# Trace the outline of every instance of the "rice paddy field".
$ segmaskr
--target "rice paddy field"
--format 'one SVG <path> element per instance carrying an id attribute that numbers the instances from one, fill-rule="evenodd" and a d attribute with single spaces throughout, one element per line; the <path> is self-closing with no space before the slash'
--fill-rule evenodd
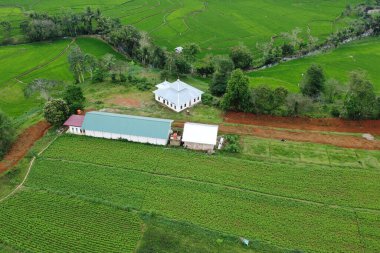
<path id="1" fill-rule="evenodd" d="M 118 18 L 125 24 L 132 24 L 143 30 L 148 31 L 158 43 L 171 49 L 179 45 L 189 42 L 195 42 L 201 45 L 205 52 L 217 52 L 224 53 L 232 46 L 243 43 L 254 49 L 257 42 L 269 41 L 271 37 L 283 32 L 290 31 L 297 27 L 301 28 L 305 32 L 309 27 L 313 35 L 322 39 L 330 33 L 350 22 L 350 18 L 339 19 L 340 15 L 347 4 L 359 4 L 361 0 L 347 0 L 331 1 L 325 0 L 317 1 L 309 1 L 289 0 L 281 1 L 241 0 L 237 1 L 223 0 L 211 0 L 207 1 L 195 0 L 159 0 L 155 1 L 137 0 L 132 1 L 114 0 L 109 1 L 103 0 L 94 1 L 84 0 L 55 1 L 47 0 L 3 0 L 0 5 L 4 7 L 0 15 L 7 16 L 14 12 L 17 6 L 24 11 L 31 10 L 50 13 L 57 13 L 69 9 L 76 11 L 81 11 L 87 6 L 101 9 L 106 16 Z M 21 18 L 17 16 L 15 20 Z"/>
<path id="2" fill-rule="evenodd" d="M 274 67 L 250 73 L 252 87 L 262 85 L 273 87 L 283 86 L 293 91 L 298 92 L 299 90 L 299 84 L 302 78 L 302 74 L 306 73 L 307 68 L 314 64 L 318 64 L 322 66 L 327 77 L 338 80 L 344 84 L 348 79 L 350 71 L 361 70 L 367 72 L 369 78 L 374 85 L 376 92 L 380 95 L 380 74 L 378 66 L 380 66 L 380 42 L 379 38 L 370 38 L 343 45 L 336 49 L 325 53 L 296 60 L 280 64 Z"/>
<path id="3" fill-rule="evenodd" d="M 85 234 L 100 239 L 87 246 L 95 249 L 111 247 L 113 243 L 128 253 L 143 235 L 138 233 L 143 221 L 136 218 L 136 214 L 153 213 L 157 216 L 194 227 L 234 237 L 246 237 L 262 246 L 254 252 L 285 252 L 297 249 L 306 252 L 378 252 L 380 248 L 380 232 L 379 227 L 380 207 L 376 197 L 380 191 L 380 169 L 363 163 L 359 168 L 356 164 L 313 163 L 309 161 L 285 162 L 273 151 L 273 159 L 265 162 L 255 158 L 259 152 L 257 146 L 268 147 L 268 140 L 243 138 L 244 151 L 241 157 L 232 157 L 221 154 L 214 156 L 178 149 L 174 149 L 117 141 L 65 135 L 60 137 L 38 158 L 22 191 L 0 205 L 0 216 L 17 221 L 18 226 L 0 219 L 3 228 L 0 234 L 0 244 L 24 251 L 38 247 L 43 252 L 53 252 L 57 237 L 68 238 L 66 251 L 72 250 L 69 242 L 74 235 L 77 222 L 83 223 Z M 312 150 L 309 144 L 287 143 L 283 153 L 295 159 L 294 150 L 302 150 L 302 156 L 313 156 L 316 151 L 334 160 L 344 160 L 349 153 L 331 146 L 315 145 Z M 376 151 L 369 153 L 353 150 L 347 152 L 356 152 L 364 161 L 369 160 L 380 162 L 380 153 Z M 93 227 L 93 213 L 101 215 L 105 212 L 110 215 L 97 221 L 98 227 Z M 38 240 L 22 240 L 31 231 Z M 54 213 L 63 215 L 57 222 Z M 243 247 L 236 243 L 236 253 Z M 110 233 L 110 224 L 115 227 Z M 277 144 L 271 143 L 272 150 Z M 45 240 L 46 235 L 54 235 Z M 79 242 L 76 247 L 82 247 Z"/>

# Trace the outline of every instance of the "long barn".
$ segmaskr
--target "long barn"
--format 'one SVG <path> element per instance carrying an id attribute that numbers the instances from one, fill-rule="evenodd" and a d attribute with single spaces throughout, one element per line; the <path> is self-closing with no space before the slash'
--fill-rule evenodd
<path id="1" fill-rule="evenodd" d="M 111 139 L 124 139 L 129 141 L 159 145 L 166 145 L 168 141 L 171 130 L 172 120 L 135 116 L 101 112 L 89 112 L 85 115 L 83 123 L 78 134 L 95 137 Z"/>

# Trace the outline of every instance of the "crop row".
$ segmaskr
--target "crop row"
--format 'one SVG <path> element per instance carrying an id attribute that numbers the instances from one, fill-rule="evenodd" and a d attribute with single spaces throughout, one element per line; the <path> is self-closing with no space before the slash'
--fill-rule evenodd
<path id="1" fill-rule="evenodd" d="M 135 214 L 105 206 L 86 202 L 75 198 L 56 195 L 42 191 L 36 191 L 28 189 L 19 193 L 14 197 L 8 200 L 0 205 L 0 242 L 10 245 L 14 248 L 24 252 L 133 252 L 140 237 L 141 223 L 139 217 Z"/>
<path id="2" fill-rule="evenodd" d="M 250 192 L 199 182 L 165 176 L 152 175 L 141 172 L 131 171 L 121 168 L 115 168 L 72 162 L 65 162 L 45 160 L 39 160 L 31 174 L 27 184 L 31 188 L 44 188 L 54 191 L 87 197 L 96 201 L 100 200 L 110 202 L 120 206 L 129 206 L 145 211 L 152 211 L 171 218 L 194 223 L 212 229 L 240 236 L 270 241 L 276 245 L 289 248 L 298 248 L 313 251 L 329 252 L 339 248 L 346 252 L 356 252 L 360 246 L 360 240 L 355 214 L 348 211 L 293 201 L 279 199 L 274 197 L 260 195 Z M 118 180 L 119 176 L 123 180 Z"/>
<path id="3" fill-rule="evenodd" d="M 373 196 L 380 192 L 380 172 L 375 170 L 361 170 L 326 167 L 322 166 L 281 164 L 276 162 L 266 163 L 221 156 L 208 156 L 204 154 L 192 152 L 180 149 L 169 149 L 132 143 L 91 138 L 70 136 L 63 136 L 56 141 L 47 151 L 44 156 L 49 158 L 88 162 L 97 164 L 168 175 L 215 183 L 289 197 L 304 199 L 330 204 L 336 204 L 348 206 L 380 209 L 380 203 Z"/>

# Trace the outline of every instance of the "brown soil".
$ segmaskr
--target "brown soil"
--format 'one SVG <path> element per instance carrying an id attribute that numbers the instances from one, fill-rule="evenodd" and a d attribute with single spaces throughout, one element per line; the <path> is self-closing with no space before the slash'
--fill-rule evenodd
<path id="1" fill-rule="evenodd" d="M 264 138 L 293 141 L 302 142 L 306 142 L 323 144 L 332 145 L 345 148 L 351 148 L 369 150 L 380 150 L 380 141 L 368 141 L 363 138 L 354 136 L 346 135 L 342 135 L 327 133 L 322 133 L 306 131 L 296 131 L 289 129 L 272 129 L 264 128 L 259 126 L 255 127 L 251 125 L 245 125 L 233 126 L 224 124 L 220 124 L 219 127 L 220 132 L 225 133 L 232 134 L 249 135 Z M 184 122 L 175 122 L 173 125 L 174 127 L 183 128 Z"/>
<path id="2" fill-rule="evenodd" d="M 121 96 L 119 96 L 115 98 L 111 100 L 110 99 L 110 103 L 121 106 L 137 108 L 141 108 L 141 102 L 139 100 L 130 98 L 126 98 Z"/>
<path id="3" fill-rule="evenodd" d="M 315 131 L 334 132 L 361 133 L 369 133 L 375 135 L 380 135 L 380 120 L 373 120 L 353 121 L 334 118 L 326 118 L 318 119 L 294 117 L 279 117 L 263 115 L 257 115 L 246 113 L 227 112 L 224 117 L 224 122 L 231 123 L 251 125 L 272 127 L 277 128 L 281 128 L 305 130 Z"/>
<path id="4" fill-rule="evenodd" d="M 26 129 L 17 139 L 13 145 L 11 149 L 5 157 L 3 161 L 0 162 L 0 173 L 4 172 L 4 171 L 8 170 L 17 164 L 27 153 L 34 143 L 42 137 L 46 132 L 50 126 L 46 121 L 40 121 L 40 122 Z"/>
<path id="5" fill-rule="evenodd" d="M 380 141 L 368 141 L 363 138 L 354 136 L 342 135 L 337 135 L 320 133 L 312 132 L 299 132 L 288 130 L 265 129 L 251 126 L 247 125 L 241 126 L 234 126 L 220 125 L 220 131 L 226 133 L 232 133 L 237 134 L 250 135 L 265 138 L 275 139 L 282 140 L 282 139 L 286 140 L 302 142 L 307 142 L 325 144 L 337 146 L 345 148 L 350 148 L 370 150 L 380 150 Z"/>

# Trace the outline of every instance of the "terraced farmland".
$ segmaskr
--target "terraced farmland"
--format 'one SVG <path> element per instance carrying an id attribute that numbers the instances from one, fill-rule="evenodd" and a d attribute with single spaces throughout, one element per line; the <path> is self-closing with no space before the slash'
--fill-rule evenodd
<path id="1" fill-rule="evenodd" d="M 140 237 L 141 227 L 141 220 L 136 214 L 101 205 L 93 204 L 67 196 L 56 195 L 42 191 L 37 191 L 25 190 L 5 203 L 1 203 L 0 208 L 0 243 L 7 245 L 16 250 L 24 252 L 132 252 L 136 245 Z"/>
<path id="2" fill-rule="evenodd" d="M 98 203 L 111 203 L 121 208 L 129 207 L 137 211 L 147 212 L 152 211 L 175 220 L 189 222 L 208 229 L 238 236 L 244 236 L 262 241 L 268 241 L 279 247 L 307 250 L 313 252 L 330 252 L 335 249 L 347 252 L 356 252 L 363 247 L 369 252 L 376 252 L 379 248 L 379 231 L 368 224 L 375 224 L 380 215 L 380 207 L 374 197 L 380 192 L 378 181 L 380 176 L 378 169 L 334 166 L 322 166 L 299 163 L 297 166 L 284 164 L 279 162 L 265 163 L 221 156 L 210 157 L 203 154 L 174 149 L 166 149 L 152 146 L 84 137 L 63 136 L 56 141 L 37 162 L 25 186 L 36 191 L 45 190 L 58 194 L 78 196 Z M 366 232 L 359 235 L 358 228 Z"/>
<path id="3" fill-rule="evenodd" d="M 30 1 L 20 0 L 3 0 L 2 5 L 14 7 L 21 6 L 26 10 L 32 9 L 41 12 L 56 13 L 70 8 L 76 11 L 81 11 L 87 6 L 101 9 L 105 15 L 121 19 L 124 24 L 132 24 L 150 33 L 160 45 L 165 46 L 171 49 L 177 46 L 190 41 L 199 43 L 206 52 L 225 52 L 229 47 L 243 42 L 254 49 L 257 42 L 268 41 L 271 37 L 298 27 L 305 31 L 309 26 L 313 35 L 323 39 L 333 31 L 346 24 L 349 20 L 338 18 L 347 4 L 356 4 L 361 2 L 360 0 L 318 1 L 297 1 L 293 0 L 279 1 L 241 0 L 237 1 L 219 0 L 202 1 L 198 0 L 177 0 L 173 1 L 167 0 L 151 1 L 139 0 L 131 1 L 113 0 L 109 1 L 99 0 L 95 2 L 86 0 L 75 1 L 71 0 L 62 2 L 45 0 L 40 1 L 34 0 Z"/>
<path id="4" fill-rule="evenodd" d="M 347 82 L 350 72 L 356 70 L 363 70 L 367 72 L 368 76 L 373 83 L 377 92 L 380 93 L 380 74 L 377 67 L 380 65 L 380 38 L 370 38 L 340 46 L 338 49 L 322 54 L 292 61 L 278 65 L 274 67 L 259 71 L 250 73 L 252 86 L 257 86 L 262 85 L 274 87 L 282 86 L 298 93 L 299 89 L 298 87 L 303 75 L 313 62 L 322 66 L 328 78 L 332 78 L 344 83 Z"/>

